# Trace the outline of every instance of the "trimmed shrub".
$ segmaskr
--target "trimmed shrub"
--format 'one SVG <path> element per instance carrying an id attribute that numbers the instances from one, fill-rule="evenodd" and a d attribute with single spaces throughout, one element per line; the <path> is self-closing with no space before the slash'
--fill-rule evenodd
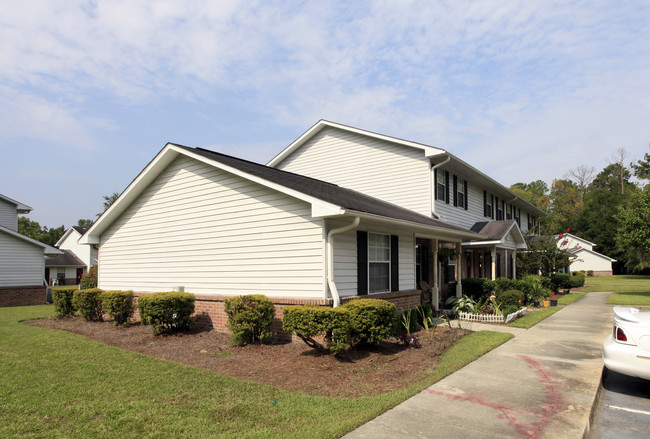
<path id="1" fill-rule="evenodd" d="M 115 325 L 119 325 L 128 326 L 130 318 L 131 318 L 134 312 L 134 296 L 133 291 L 106 291 L 101 295 L 103 310 L 112 317 Z"/>
<path id="2" fill-rule="evenodd" d="M 78 288 L 73 287 L 71 288 L 62 288 L 52 289 L 52 295 L 56 314 L 60 317 L 64 317 L 72 315 L 74 313 L 75 309 L 73 305 L 73 296 L 76 290 L 78 292 Z"/>
<path id="3" fill-rule="evenodd" d="M 578 288 L 584 286 L 585 282 L 585 276 L 583 273 L 578 272 L 574 273 L 573 273 L 569 280 L 569 288 Z"/>
<path id="4" fill-rule="evenodd" d="M 553 287 L 553 291 L 557 292 L 561 288 L 570 288 L 570 283 L 571 275 L 564 273 L 553 273 L 550 278 Z"/>
<path id="5" fill-rule="evenodd" d="M 237 345 L 242 345 L 259 342 L 266 342 L 272 335 L 271 327 L 275 314 L 275 308 L 271 300 L 263 295 L 243 295 L 224 300 L 225 306 L 224 310 L 228 317 L 227 326 L 232 332 L 232 342 Z"/>
<path id="6" fill-rule="evenodd" d="M 551 290 L 553 289 L 553 284 L 549 276 L 541 276 L 540 278 L 540 282 L 542 286 L 546 289 Z"/>
<path id="7" fill-rule="evenodd" d="M 340 307 L 334 308 L 311 305 L 297 305 L 283 308 L 283 330 L 289 333 L 295 332 L 307 345 L 322 353 L 341 353 L 351 346 L 351 331 L 349 313 L 347 309 Z M 324 338 L 325 346 L 314 338 L 320 336 Z"/>
<path id="8" fill-rule="evenodd" d="M 151 325 L 155 335 L 176 330 L 188 329 L 194 321 L 190 318 L 194 311 L 194 305 L 195 297 L 192 293 L 170 292 L 162 292 L 145 295 L 138 298 L 138 307 L 142 324 Z"/>
<path id="9" fill-rule="evenodd" d="M 73 293 L 73 306 L 78 313 L 88 321 L 102 321 L 103 319 L 102 298 L 101 300 L 102 289 L 93 288 L 89 289 L 78 290 Z"/>
<path id="10" fill-rule="evenodd" d="M 587 276 L 589 277 L 593 277 L 594 275 L 594 271 L 592 270 L 588 270 L 587 272 Z"/>
<path id="11" fill-rule="evenodd" d="M 354 299 L 341 306 L 350 312 L 349 313 L 353 346 L 360 344 L 375 344 L 391 336 L 394 323 L 397 318 L 397 309 L 395 305 L 384 300 L 378 299 Z"/>
<path id="12" fill-rule="evenodd" d="M 511 305 L 516 307 L 518 309 L 523 303 L 525 299 L 524 293 L 518 290 L 506 290 L 508 291 L 498 292 L 496 298 L 497 302 L 499 303 L 502 310 L 507 306 Z"/>
<path id="13" fill-rule="evenodd" d="M 463 294 L 475 300 L 477 300 L 484 296 L 489 296 L 496 288 L 496 282 L 486 278 L 466 278 L 462 280 L 462 290 Z"/>
<path id="14" fill-rule="evenodd" d="M 97 288 L 98 276 L 97 272 L 98 268 L 98 265 L 95 265 L 88 270 L 87 274 L 83 275 L 80 282 L 80 289 L 88 289 Z"/>

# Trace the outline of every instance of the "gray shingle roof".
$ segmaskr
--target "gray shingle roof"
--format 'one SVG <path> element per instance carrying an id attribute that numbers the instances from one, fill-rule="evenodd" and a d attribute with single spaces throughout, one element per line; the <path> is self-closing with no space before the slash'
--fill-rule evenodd
<path id="1" fill-rule="evenodd" d="M 509 232 L 516 220 L 500 220 L 498 221 L 494 221 L 478 222 L 473 225 L 470 230 L 487 236 L 487 240 L 499 240 L 503 239 L 505 235 Z"/>
<path id="2" fill-rule="evenodd" d="M 81 267 L 86 265 L 82 260 L 77 257 L 75 253 L 70 250 L 65 250 L 61 249 L 65 254 L 58 256 L 54 258 L 46 259 L 45 264 L 46 267 L 59 266 L 64 266 Z"/>
<path id="3" fill-rule="evenodd" d="M 401 207 L 350 189 L 344 188 L 334 184 L 237 158 L 201 148 L 192 148 L 181 145 L 175 144 L 174 145 L 201 156 L 207 159 L 215 161 L 249 174 L 297 191 L 307 195 L 341 207 L 345 209 L 379 216 L 394 219 L 446 229 L 453 231 L 470 232 L 467 229 L 425 216 Z"/>

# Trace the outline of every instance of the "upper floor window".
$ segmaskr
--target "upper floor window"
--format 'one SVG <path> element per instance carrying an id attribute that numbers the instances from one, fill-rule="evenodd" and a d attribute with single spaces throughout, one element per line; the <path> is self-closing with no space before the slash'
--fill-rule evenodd
<path id="1" fill-rule="evenodd" d="M 435 171 L 436 177 L 436 199 L 442 201 L 449 202 L 449 175 L 448 171 L 437 170 Z"/>
<path id="2" fill-rule="evenodd" d="M 484 199 L 484 216 L 490 218 L 494 219 L 494 196 L 484 191 L 483 193 Z"/>
<path id="3" fill-rule="evenodd" d="M 507 220 L 511 220 L 513 217 L 512 213 L 513 207 L 511 204 L 507 204 L 506 207 L 506 218 Z"/>
<path id="4" fill-rule="evenodd" d="M 454 192 L 454 206 L 464 208 L 466 211 L 468 208 L 468 196 L 467 194 L 468 190 L 467 181 L 454 176 L 453 180 Z"/>
<path id="5" fill-rule="evenodd" d="M 391 242 L 390 235 L 368 233 L 368 267 L 369 293 L 390 291 L 391 255 Z"/>

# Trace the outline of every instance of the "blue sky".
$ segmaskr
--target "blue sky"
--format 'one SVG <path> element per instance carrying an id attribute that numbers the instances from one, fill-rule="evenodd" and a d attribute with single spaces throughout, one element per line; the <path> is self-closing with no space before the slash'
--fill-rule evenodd
<path id="1" fill-rule="evenodd" d="M 549 182 L 581 164 L 601 170 L 618 147 L 625 147 L 634 162 L 650 149 L 650 2 L 641 1 L 521 1 L 444 2 L 386 1 L 367 2 L 279 1 L 20 1 L 0 1 L 0 192 L 35 208 L 28 217 L 50 227 L 74 225 L 79 218 L 93 218 L 101 210 L 103 195 L 122 191 L 167 142 L 208 148 L 264 164 L 321 118 L 446 149 L 506 185 L 540 179 Z"/>

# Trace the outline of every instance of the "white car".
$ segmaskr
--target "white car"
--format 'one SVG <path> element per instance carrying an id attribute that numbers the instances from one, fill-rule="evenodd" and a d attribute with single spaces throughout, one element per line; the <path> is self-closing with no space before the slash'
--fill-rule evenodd
<path id="1" fill-rule="evenodd" d="M 614 319 L 613 332 L 604 340 L 603 360 L 607 369 L 630 376 L 650 380 L 650 312 L 640 312 L 637 308 L 616 306 L 614 310 Z"/>

